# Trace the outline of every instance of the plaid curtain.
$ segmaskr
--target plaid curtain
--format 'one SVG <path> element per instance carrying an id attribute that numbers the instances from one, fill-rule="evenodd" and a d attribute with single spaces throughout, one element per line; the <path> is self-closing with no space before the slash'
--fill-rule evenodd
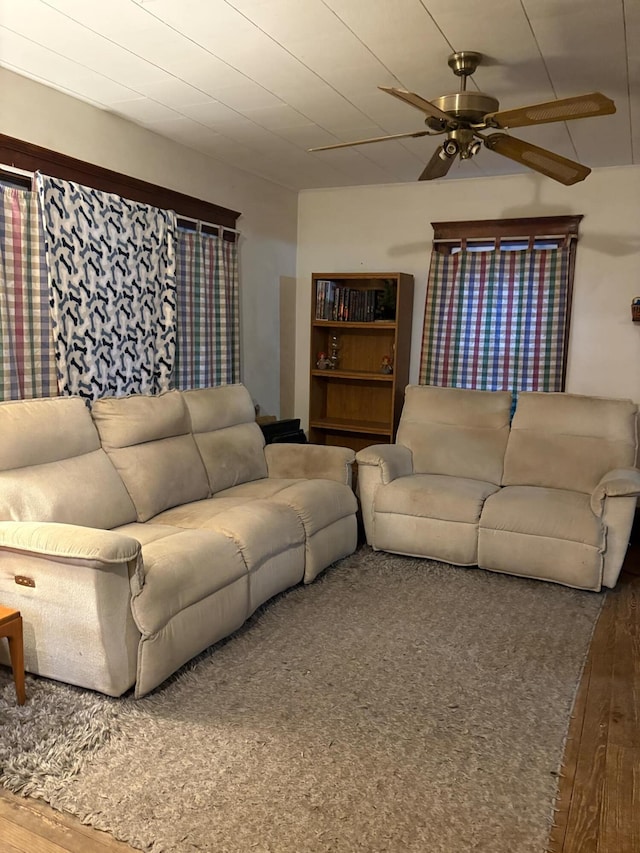
<path id="1" fill-rule="evenodd" d="M 445 254 L 433 250 L 427 290 L 420 372 L 420 384 L 493 390 L 562 391 L 568 290 L 569 248 L 557 249 L 514 251 L 502 250 Z"/>
<path id="2" fill-rule="evenodd" d="M 37 181 L 41 202 L 60 393 L 78 395 L 90 400 L 106 396 L 123 396 L 129 394 L 156 394 L 169 389 L 174 365 L 176 330 L 175 259 L 175 217 L 173 213 L 75 183 L 37 174 Z"/>
<path id="3" fill-rule="evenodd" d="M 217 236 L 178 228 L 177 255 L 177 336 L 175 386 L 182 390 L 232 383 L 240 381 L 240 353 L 239 288 L 237 258 L 237 244 Z"/>
<path id="4" fill-rule="evenodd" d="M 57 395 L 57 383 L 52 335 L 44 244 L 37 193 L 6 187 L 0 188 L 0 400 L 27 399 Z"/>

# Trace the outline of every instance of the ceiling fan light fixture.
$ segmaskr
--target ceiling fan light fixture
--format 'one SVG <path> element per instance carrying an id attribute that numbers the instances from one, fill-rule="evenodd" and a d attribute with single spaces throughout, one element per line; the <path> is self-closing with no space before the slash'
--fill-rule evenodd
<path id="1" fill-rule="evenodd" d="M 479 140 L 474 140 L 470 145 L 468 150 L 469 152 L 469 157 L 473 157 L 479 152 L 482 147 L 482 142 Z"/>

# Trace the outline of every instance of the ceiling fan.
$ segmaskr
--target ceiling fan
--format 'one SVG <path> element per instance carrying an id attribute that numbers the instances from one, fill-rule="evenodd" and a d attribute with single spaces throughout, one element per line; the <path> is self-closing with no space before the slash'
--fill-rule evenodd
<path id="1" fill-rule="evenodd" d="M 446 139 L 436 150 L 418 179 L 431 180 L 446 176 L 457 156 L 464 160 L 473 157 L 483 146 L 566 185 L 570 185 L 585 179 L 591 170 L 581 164 L 500 131 L 512 128 L 612 114 L 616 111 L 614 101 L 598 92 L 500 111 L 498 99 L 481 92 L 467 91 L 467 78 L 473 74 L 482 60 L 482 54 L 474 51 L 460 51 L 449 55 L 448 64 L 454 74 L 461 78 L 459 92 L 438 97 L 431 102 L 414 93 L 402 89 L 379 86 L 380 90 L 400 99 L 424 113 L 428 130 L 396 134 L 312 148 L 311 152 L 355 146 L 388 140 L 446 134 Z"/>

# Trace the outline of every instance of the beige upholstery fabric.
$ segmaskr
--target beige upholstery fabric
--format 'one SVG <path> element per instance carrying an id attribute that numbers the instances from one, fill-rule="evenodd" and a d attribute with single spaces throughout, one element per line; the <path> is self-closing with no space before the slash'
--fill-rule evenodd
<path id="1" fill-rule="evenodd" d="M 295 512 L 304 528 L 306 545 L 305 552 L 304 582 L 309 583 L 324 569 L 333 562 L 355 551 L 357 544 L 357 501 L 353 492 L 343 484 L 331 480 L 311 479 L 296 482 L 274 495 L 273 501 L 285 504 Z"/>
<path id="2" fill-rule="evenodd" d="M 205 433 L 195 434 L 195 439 L 207 473 L 211 493 L 215 494 L 230 487 L 264 477 L 267 472 L 262 433 L 257 423 L 249 423 L 235 426 Z"/>
<path id="3" fill-rule="evenodd" d="M 85 403 L 79 397 L 57 397 L 22 401 L 9 401 L 0 403 L 0 471 L 9 470 L 81 456 L 100 448 L 100 443 Z"/>
<path id="4" fill-rule="evenodd" d="M 269 477 L 282 478 L 330 479 L 350 486 L 352 481 L 352 466 L 355 459 L 355 452 L 347 448 L 327 445 L 299 444 L 281 444 L 275 443 L 266 446 L 264 450 L 267 464 Z"/>
<path id="5" fill-rule="evenodd" d="M 372 445 L 358 452 L 357 459 L 359 468 L 366 466 L 375 466 L 380 468 L 378 478 L 382 484 L 387 484 L 399 477 L 407 476 L 414 473 L 412 452 L 409 448 L 402 445 Z"/>
<path id="6" fill-rule="evenodd" d="M 606 546 L 602 576 L 602 585 L 611 588 L 616 585 L 629 545 L 630 533 L 634 520 L 638 500 L 634 497 L 617 497 L 605 502 L 602 518 L 602 522 L 606 532 Z"/>
<path id="7" fill-rule="evenodd" d="M 135 395 L 121 398 L 105 398 L 94 402 L 92 412 L 102 443 L 119 474 L 135 506 L 138 521 L 146 521 L 170 507 L 207 497 L 209 488 L 205 470 L 190 429 L 190 420 L 181 392 L 171 391 L 158 396 Z"/>
<path id="8" fill-rule="evenodd" d="M 344 484 L 325 479 L 291 479 L 265 478 L 234 487 L 219 493 L 214 500 L 242 498 L 246 500 L 267 499 L 287 505 L 294 511 L 304 528 L 306 537 L 304 581 L 308 584 L 321 571 L 336 560 L 353 552 L 357 545 L 357 501 L 351 489 L 346 488 Z M 317 535 L 334 528 L 341 531 L 336 537 L 331 548 L 327 548 L 323 538 Z"/>
<path id="9" fill-rule="evenodd" d="M 590 505 L 595 515 L 602 516 L 607 498 L 612 497 L 640 497 L 640 470 L 634 469 L 615 469 L 605 474 L 595 488 L 591 496 Z"/>
<path id="10" fill-rule="evenodd" d="M 85 404 L 80 398 L 61 397 L 57 398 L 0 403 L 0 518 L 8 520 L 59 522 L 106 529 L 134 520 L 135 511 L 121 480 L 101 447 L 97 433 Z"/>
<path id="11" fill-rule="evenodd" d="M 216 499 L 242 498 L 243 500 L 262 499 L 270 498 L 299 481 L 296 479 L 264 478 L 243 483 L 218 492 L 214 497 Z"/>
<path id="12" fill-rule="evenodd" d="M 213 498 L 208 500 L 172 509 L 156 517 L 152 522 L 221 532 L 234 542 L 243 560 L 250 577 L 250 613 L 270 597 L 301 581 L 304 569 L 305 531 L 295 512 L 287 505 L 268 500 L 256 500 L 248 501 L 230 498 Z"/>
<path id="13" fill-rule="evenodd" d="M 135 621 L 144 637 L 154 634 L 170 621 L 171 617 L 198 601 L 241 578 L 245 578 L 247 574 L 245 563 L 235 543 L 228 537 L 218 531 L 170 529 L 170 534 L 154 540 L 144 545 L 142 550 L 144 563 L 144 584 L 141 591 L 131 599 Z M 207 566 L 209 570 L 203 572 L 203 566 Z"/>
<path id="14" fill-rule="evenodd" d="M 366 539 L 369 544 L 375 547 L 374 530 L 374 506 L 375 498 L 378 488 L 391 482 L 397 477 L 409 475 L 413 473 L 412 453 L 407 447 L 397 445 L 372 445 L 359 451 L 356 456 L 358 467 L 357 487 Z"/>
<path id="15" fill-rule="evenodd" d="M 310 583 L 331 564 L 355 551 L 358 543 L 357 523 L 354 516 L 346 516 L 335 521 L 331 524 L 308 537 L 306 544 L 304 583 Z"/>
<path id="16" fill-rule="evenodd" d="M 119 697 L 136 681 L 136 661 L 140 636 L 131 614 L 131 592 L 129 574 L 134 571 L 133 563 L 114 564 L 103 570 L 56 560 L 50 557 L 8 550 L 0 552 L 0 601 L 7 606 L 20 610 L 23 618 L 25 664 L 27 671 Z M 17 575 L 29 578 L 33 586 L 17 585 L 14 579 Z M 7 663 L 5 644 L 0 644 L 0 661 Z"/>
<path id="17" fill-rule="evenodd" d="M 359 491 L 367 540 L 374 548 L 470 565 L 476 563 L 485 569 L 543 579 L 590 590 L 615 586 L 625 554 L 640 486 L 640 471 L 632 467 L 636 456 L 637 407 L 629 401 L 565 394 L 521 392 L 510 432 L 508 425 L 510 397 L 499 392 L 477 392 L 408 386 L 396 446 L 372 446 L 357 453 Z M 500 454 L 506 453 L 502 475 Z"/>
<path id="18" fill-rule="evenodd" d="M 374 539 L 377 548 L 438 559 L 457 564 L 474 565 L 477 559 L 477 528 L 484 501 L 500 487 L 476 480 L 438 475 L 418 474 L 400 478 L 377 490 L 374 502 Z"/>
<path id="19" fill-rule="evenodd" d="M 459 477 L 450 477 L 439 475 L 417 474 L 412 476 L 398 478 L 377 492 L 374 504 L 375 514 L 386 513 L 421 516 L 451 521 L 458 521 L 477 524 L 486 498 L 497 491 L 499 487 L 491 483 Z"/>
<path id="20" fill-rule="evenodd" d="M 480 521 L 480 527 L 550 538 L 564 539 L 583 543 L 595 548 L 604 548 L 605 543 L 601 522 L 591 511 L 588 496 L 574 491 L 525 486 L 511 486 L 503 488 L 487 499 Z"/>
<path id="21" fill-rule="evenodd" d="M 377 515 L 375 521 L 375 549 L 412 556 L 438 560 L 456 565 L 477 565 L 478 524 L 450 521 L 416 516 L 385 513 Z"/>
<path id="22" fill-rule="evenodd" d="M 407 386 L 405 393 L 405 400 L 395 443 L 408 447 L 413 453 L 413 472 L 457 476 L 501 484 L 504 452 L 509 434 L 511 396 L 510 392 L 497 392 L 426 386 Z"/>
<path id="23" fill-rule="evenodd" d="M 141 638 L 138 654 L 138 668 L 134 696 L 139 699 L 160 684 L 180 667 L 209 646 L 228 636 L 242 626 L 247 617 L 248 578 L 242 577 L 175 614 L 167 623 L 154 634 Z"/>
<path id="24" fill-rule="evenodd" d="M 189 411 L 193 432 L 197 434 L 218 430 L 244 423 L 250 423 L 255 422 L 255 409 L 250 394 L 244 385 L 237 383 L 202 389 L 196 389 L 183 392 L 183 396 Z"/>
<path id="25" fill-rule="evenodd" d="M 140 551 L 139 541 L 114 532 L 68 524 L 33 522 L 0 522 L 0 550 L 18 550 L 24 553 L 49 557 L 57 561 L 100 568 L 136 560 Z"/>
<path id="26" fill-rule="evenodd" d="M 205 466 L 212 494 L 245 482 L 266 477 L 267 469 L 264 451 L 264 437 L 255 420 L 255 412 L 251 398 L 246 388 L 238 383 L 214 388 L 200 389 L 184 392 L 184 399 L 189 411 L 194 435 Z"/>
<path id="27" fill-rule="evenodd" d="M 573 490 L 590 494 L 603 476 L 613 469 L 634 467 L 637 448 L 636 424 L 637 408 L 631 401 L 600 398 L 560 393 L 522 392 L 519 396 L 505 457 L 503 485 L 527 485 Z"/>
<path id="28" fill-rule="evenodd" d="M 248 616 L 268 598 L 303 580 L 309 581 L 334 561 L 354 551 L 357 543 L 356 500 L 349 486 L 353 451 L 342 448 L 282 448 L 268 453 L 276 476 L 269 477 L 263 440 L 247 389 L 238 385 L 193 392 L 96 400 L 91 413 L 78 397 L 0 405 L 0 428 L 4 443 L 0 448 L 0 600 L 23 613 L 27 667 L 30 671 L 118 696 L 135 684 L 135 696 L 143 696 L 192 657 L 241 626 Z M 34 586 L 15 583 L 17 574 L 25 575 Z"/>

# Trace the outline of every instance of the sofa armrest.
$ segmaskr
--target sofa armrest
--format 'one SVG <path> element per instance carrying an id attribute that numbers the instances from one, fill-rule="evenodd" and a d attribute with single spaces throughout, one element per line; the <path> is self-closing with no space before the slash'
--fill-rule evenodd
<path id="1" fill-rule="evenodd" d="M 98 569 L 104 569 L 110 566 L 137 561 L 140 554 L 140 543 L 136 540 L 113 531 L 53 522 L 34 522 L 0 521 L 0 550 L 19 552 L 70 564 L 85 566 Z"/>
<path id="2" fill-rule="evenodd" d="M 375 535 L 375 519 L 374 506 L 376 493 L 379 488 L 390 483 L 397 478 L 413 474 L 413 462 L 411 450 L 403 445 L 389 444 L 379 444 L 364 448 L 355 455 L 358 468 L 357 491 L 360 502 L 365 533 L 368 544 L 372 547 L 376 548 Z"/>
<path id="3" fill-rule="evenodd" d="M 359 466 L 379 466 L 379 473 L 380 483 L 387 484 L 399 477 L 407 476 L 413 473 L 413 463 L 411 450 L 403 445 L 391 444 L 371 445 L 359 451 L 356 455 L 356 460 Z"/>
<path id="4" fill-rule="evenodd" d="M 635 497 L 640 496 L 640 470 L 636 468 L 626 468 L 622 469 L 614 469 L 603 476 L 591 495 L 590 502 L 592 511 L 599 517 L 603 515 L 606 498 L 612 497 Z"/>
<path id="5" fill-rule="evenodd" d="M 269 477 L 282 478 L 328 479 L 351 485 L 352 479 L 352 467 L 355 457 L 355 451 L 345 447 L 308 444 L 273 443 L 265 446 L 265 455 Z"/>

